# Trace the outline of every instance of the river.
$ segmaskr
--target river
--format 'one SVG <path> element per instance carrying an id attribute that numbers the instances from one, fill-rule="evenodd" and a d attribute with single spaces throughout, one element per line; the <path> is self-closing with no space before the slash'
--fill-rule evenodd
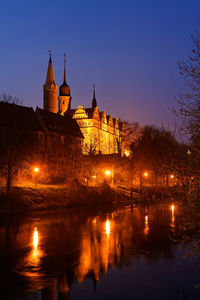
<path id="1" fill-rule="evenodd" d="M 182 258 L 185 254 L 189 252 L 193 239 L 183 245 L 179 225 L 183 223 L 184 210 L 176 204 L 159 204 L 150 206 L 139 205 L 134 207 L 130 205 L 116 209 L 103 210 L 83 208 L 39 212 L 23 215 L 19 213 L 5 215 L 1 215 L 0 222 L 0 299 L 27 300 L 106 299 L 148 299 L 152 300 L 195 299 L 200 299 L 200 291 L 194 286 L 200 283 L 200 269 L 197 259 Z"/>

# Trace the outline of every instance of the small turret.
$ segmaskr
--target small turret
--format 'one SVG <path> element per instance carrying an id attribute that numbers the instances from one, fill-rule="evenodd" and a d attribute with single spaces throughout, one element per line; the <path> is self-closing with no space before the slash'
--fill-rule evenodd
<path id="1" fill-rule="evenodd" d="M 44 110 L 51 111 L 49 112 L 57 113 L 57 86 L 55 83 L 54 74 L 53 69 L 51 55 L 51 51 L 50 54 L 49 61 L 46 79 L 46 83 L 43 86 L 43 91 L 44 95 L 43 102 L 43 106 Z"/>
<path id="2" fill-rule="evenodd" d="M 66 80 L 66 56 L 64 53 L 64 75 L 63 84 L 60 86 L 59 91 L 59 98 L 58 96 L 59 104 L 59 113 L 62 115 L 64 115 L 67 110 L 70 109 L 71 102 L 70 87 L 67 83 Z"/>

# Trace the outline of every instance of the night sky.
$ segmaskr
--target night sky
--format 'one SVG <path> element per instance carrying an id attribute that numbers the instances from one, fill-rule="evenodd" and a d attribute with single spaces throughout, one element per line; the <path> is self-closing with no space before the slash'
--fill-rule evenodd
<path id="1" fill-rule="evenodd" d="M 168 128 L 168 122 L 173 130 L 175 116 L 170 113 L 169 109 L 174 103 L 174 97 L 183 90 L 184 85 L 178 74 L 177 61 L 187 58 L 191 50 L 191 36 L 196 30 L 200 30 L 200 0 L 136 0 L 103 0 L 27 1 L 9 1 L 1 0 L 0 15 L 0 91 L 19 97 L 25 106 L 42 107 L 43 103 L 43 85 L 45 81 L 48 62 L 48 50 L 51 49 L 56 85 L 61 85 L 63 78 L 63 53 L 66 52 L 67 58 L 67 82 L 71 86 L 72 108 L 80 105 L 87 107 L 91 106 L 92 94 L 92 84 L 96 83 L 96 96 L 99 109 L 125 120 L 138 121 L 141 125 L 148 124 L 155 124 L 159 126 L 163 123 Z"/>

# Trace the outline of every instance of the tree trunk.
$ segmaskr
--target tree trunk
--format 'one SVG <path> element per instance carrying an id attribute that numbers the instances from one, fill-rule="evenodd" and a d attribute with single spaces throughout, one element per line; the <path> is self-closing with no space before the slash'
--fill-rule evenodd
<path id="1" fill-rule="evenodd" d="M 10 194 L 11 184 L 11 163 L 9 159 L 7 169 L 7 177 L 6 190 L 8 196 Z"/>
<path id="2" fill-rule="evenodd" d="M 169 176 L 170 175 L 166 174 L 166 184 L 168 188 L 169 186 Z"/>
<path id="3" fill-rule="evenodd" d="M 133 186 L 133 160 L 131 157 L 130 164 L 130 196 L 132 200 L 132 194 L 133 190 L 132 192 Z"/>
<path id="4" fill-rule="evenodd" d="M 157 175 L 156 172 L 154 176 L 155 180 L 155 185 L 157 188 L 158 183 L 157 179 Z"/>
<path id="5" fill-rule="evenodd" d="M 142 180 L 142 173 L 140 173 L 140 190 L 141 192 L 143 187 Z"/>

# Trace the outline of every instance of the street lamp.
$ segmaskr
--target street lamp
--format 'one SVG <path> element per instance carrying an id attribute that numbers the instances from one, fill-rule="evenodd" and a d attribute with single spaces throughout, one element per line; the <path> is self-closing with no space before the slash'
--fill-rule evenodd
<path id="1" fill-rule="evenodd" d="M 34 167 L 33 171 L 36 173 L 39 172 L 39 168 L 38 167 Z"/>
<path id="2" fill-rule="evenodd" d="M 129 157 L 130 155 L 130 151 L 128 150 L 126 150 L 124 154 L 125 154 L 126 157 Z"/>
<path id="3" fill-rule="evenodd" d="M 147 177 L 148 175 L 148 173 L 146 172 L 144 172 L 144 176 Z"/>
<path id="4" fill-rule="evenodd" d="M 112 170 L 107 170 L 106 169 L 105 174 L 107 177 L 111 177 L 111 185 L 113 185 L 114 171 Z"/>
<path id="5" fill-rule="evenodd" d="M 33 171 L 34 175 L 33 176 L 35 184 L 35 186 L 37 186 L 38 176 L 39 176 L 38 172 L 39 174 L 40 170 L 38 166 L 34 166 L 36 167 L 33 167 Z"/>
<path id="6" fill-rule="evenodd" d="M 106 170 L 105 172 L 106 176 L 110 176 L 111 175 L 111 171 L 110 170 Z"/>

